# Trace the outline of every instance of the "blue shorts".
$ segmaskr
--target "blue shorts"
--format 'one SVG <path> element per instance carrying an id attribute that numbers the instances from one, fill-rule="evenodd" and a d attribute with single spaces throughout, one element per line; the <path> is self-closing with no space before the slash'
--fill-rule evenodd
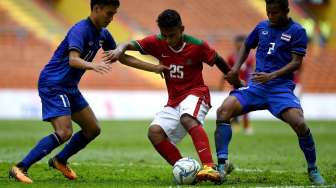
<path id="1" fill-rule="evenodd" d="M 84 98 L 80 92 L 77 87 L 63 88 L 64 87 L 54 86 L 39 86 L 38 91 L 39 91 L 39 95 L 41 99 L 42 105 L 42 115 L 43 121 L 50 121 L 51 118 L 62 116 L 71 115 L 74 113 L 79 111 L 87 107 L 88 105 L 87 101 Z"/>
<path id="2" fill-rule="evenodd" d="M 281 119 L 281 113 L 285 110 L 289 108 L 297 108 L 302 109 L 299 99 L 295 96 L 293 92 L 295 85 L 290 83 L 287 83 L 278 85 L 254 84 L 252 83 L 245 87 L 234 90 L 230 92 L 230 95 L 235 96 L 243 107 L 243 112 L 246 113 L 251 111 L 262 110 L 268 109 L 272 114 L 276 117 Z"/>

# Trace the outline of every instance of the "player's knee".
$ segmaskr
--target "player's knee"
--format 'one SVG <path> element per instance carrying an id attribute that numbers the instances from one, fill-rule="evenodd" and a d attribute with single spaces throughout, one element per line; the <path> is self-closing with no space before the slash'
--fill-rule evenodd
<path id="1" fill-rule="evenodd" d="M 197 119 L 188 114 L 182 114 L 182 116 L 180 118 L 180 122 L 185 129 L 188 130 L 194 126 L 198 125 L 199 124 L 200 124 Z"/>
<path id="2" fill-rule="evenodd" d="M 85 137 L 89 139 L 93 139 L 97 137 L 100 133 L 101 131 L 101 129 L 98 125 L 96 126 L 95 127 L 88 130 L 83 130 L 83 133 Z"/>
<path id="3" fill-rule="evenodd" d="M 72 129 L 61 129 L 63 130 L 58 130 L 56 131 L 57 135 L 61 138 L 62 142 L 64 142 L 68 140 L 72 137 L 72 133 L 73 133 Z"/>
<path id="4" fill-rule="evenodd" d="M 222 106 L 218 108 L 216 112 L 217 116 L 217 120 L 220 120 L 226 122 L 230 122 L 230 120 L 232 117 L 232 113 L 229 109 L 224 106 Z"/>
<path id="5" fill-rule="evenodd" d="M 295 130 L 296 130 L 296 134 L 299 136 L 303 136 L 307 134 L 306 133 L 309 129 L 307 125 L 305 124 L 304 120 L 298 120 L 296 121 L 294 126 L 296 127 Z"/>
<path id="6" fill-rule="evenodd" d="M 91 133 L 91 138 L 94 138 L 98 136 L 98 134 L 99 136 L 101 132 L 101 128 L 98 126 L 92 130 Z"/>
<path id="7" fill-rule="evenodd" d="M 160 126 L 156 125 L 153 125 L 148 128 L 148 133 L 147 135 L 149 139 L 152 143 L 157 143 L 164 139 L 164 132 Z"/>

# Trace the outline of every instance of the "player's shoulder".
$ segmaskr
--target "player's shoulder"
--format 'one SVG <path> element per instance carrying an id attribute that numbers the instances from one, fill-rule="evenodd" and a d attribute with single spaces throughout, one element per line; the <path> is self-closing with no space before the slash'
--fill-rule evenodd
<path id="1" fill-rule="evenodd" d="M 297 31 L 298 30 L 305 30 L 303 26 L 299 23 L 291 19 L 290 18 L 291 26 L 292 29 Z"/>
<path id="2" fill-rule="evenodd" d="M 256 27 L 261 28 L 265 28 L 269 26 L 269 20 L 264 20 L 260 21 L 259 23 L 257 23 Z"/>
<path id="3" fill-rule="evenodd" d="M 200 39 L 190 35 L 184 34 L 183 37 L 184 42 L 195 45 L 199 46 L 204 44 L 205 43 L 204 41 Z"/>
<path id="4" fill-rule="evenodd" d="M 73 28 L 80 28 L 87 27 L 89 23 L 88 24 L 88 19 L 83 19 L 75 23 L 72 27 Z"/>

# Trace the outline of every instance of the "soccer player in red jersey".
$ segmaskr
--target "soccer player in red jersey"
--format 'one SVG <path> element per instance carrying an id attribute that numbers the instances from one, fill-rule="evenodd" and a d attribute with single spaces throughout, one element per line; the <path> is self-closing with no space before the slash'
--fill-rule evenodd
<path id="1" fill-rule="evenodd" d="M 254 72 L 255 68 L 255 61 L 254 57 L 250 54 L 247 58 L 245 62 L 242 66 L 239 72 L 239 78 L 245 82 L 246 83 L 247 83 L 249 79 L 252 72 Z M 239 35 L 234 38 L 234 51 L 230 54 L 229 55 L 227 60 L 230 67 L 233 67 L 237 59 L 241 46 L 244 44 L 246 37 L 245 35 Z M 249 122 L 249 118 L 248 114 L 243 114 L 245 115 L 242 115 L 244 134 L 249 135 L 253 134 L 253 130 Z M 222 89 L 222 85 L 223 86 L 226 79 L 225 80 L 225 75 L 223 75 L 220 85 L 219 89 Z M 239 122 L 238 117 L 234 117 L 236 118 L 233 118 L 232 123 L 237 123 Z"/>
<path id="2" fill-rule="evenodd" d="M 162 65 L 169 67 L 171 69 L 163 71 L 169 97 L 167 105 L 156 115 L 148 130 L 148 137 L 156 150 L 169 164 L 174 165 L 176 161 L 182 158 L 181 154 L 175 145 L 188 133 L 191 137 L 196 150 L 203 165 L 203 169 L 197 174 L 197 181 L 211 181 L 216 183 L 220 181 L 220 174 L 215 169 L 210 149 L 208 137 L 202 126 L 206 115 L 210 108 L 210 96 L 208 87 L 204 83 L 202 75 L 203 62 L 211 66 L 216 65 L 223 73 L 227 73 L 230 69 L 226 63 L 206 42 L 191 36 L 184 34 L 184 28 L 179 13 L 174 10 L 166 9 L 157 17 L 157 23 L 161 34 L 148 36 L 141 40 L 132 41 L 128 43 L 119 45 L 116 50 L 110 51 L 104 58 L 107 60 L 116 59 L 127 50 L 135 50 L 145 54 L 151 55 L 158 59 Z M 237 85 L 241 84 L 237 82 Z"/>

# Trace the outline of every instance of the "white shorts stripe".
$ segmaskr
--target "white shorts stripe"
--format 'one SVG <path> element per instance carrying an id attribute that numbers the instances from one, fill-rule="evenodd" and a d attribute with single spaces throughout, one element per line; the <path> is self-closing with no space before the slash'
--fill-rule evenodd
<path id="1" fill-rule="evenodd" d="M 67 107 L 67 105 L 65 101 L 65 99 L 63 95 L 59 95 L 61 98 L 63 102 L 64 107 Z"/>

